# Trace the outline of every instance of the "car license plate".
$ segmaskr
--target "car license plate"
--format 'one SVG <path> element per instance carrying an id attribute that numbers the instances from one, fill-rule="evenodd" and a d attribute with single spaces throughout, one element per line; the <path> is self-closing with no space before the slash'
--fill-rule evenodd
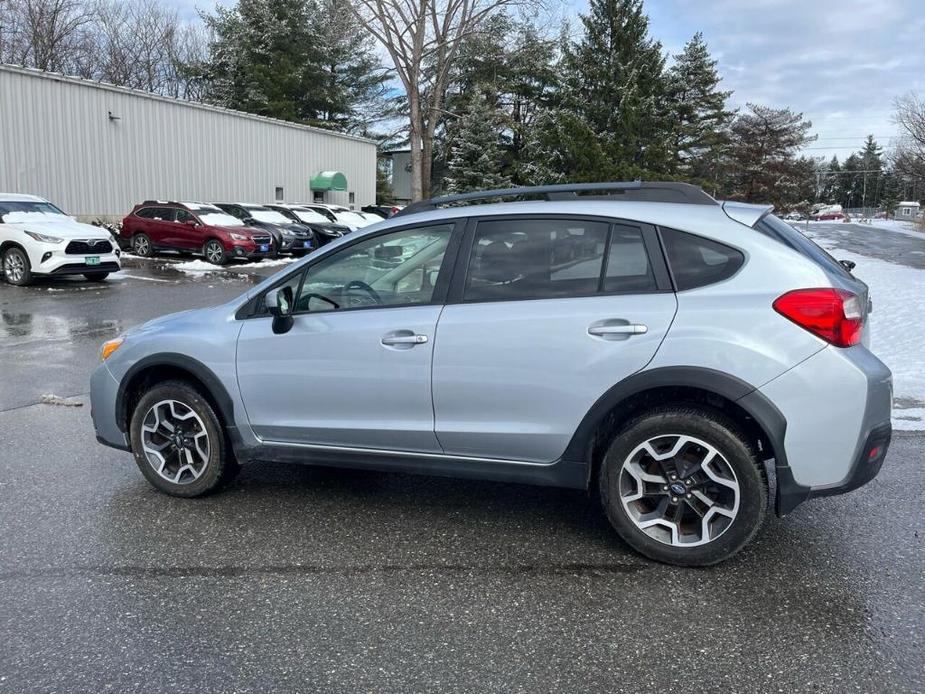
<path id="1" fill-rule="evenodd" d="M 89 256 L 85 258 L 86 265 L 100 265 L 100 256 Z"/>
<path id="2" fill-rule="evenodd" d="M 260 251 L 263 252 L 268 252 L 269 250 L 269 245 L 265 244 L 264 244 L 260 246 Z"/>

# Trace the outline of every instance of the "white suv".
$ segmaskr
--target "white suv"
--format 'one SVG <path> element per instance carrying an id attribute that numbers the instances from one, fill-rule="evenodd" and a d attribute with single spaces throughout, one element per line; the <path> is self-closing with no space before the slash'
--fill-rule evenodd
<path id="1" fill-rule="evenodd" d="M 84 275 L 89 281 L 102 281 L 112 272 L 120 270 L 120 252 L 106 230 L 80 223 L 43 198 L 31 195 L 0 193 L 0 267 L 7 282 L 16 285 L 28 285 L 36 276 Z"/>

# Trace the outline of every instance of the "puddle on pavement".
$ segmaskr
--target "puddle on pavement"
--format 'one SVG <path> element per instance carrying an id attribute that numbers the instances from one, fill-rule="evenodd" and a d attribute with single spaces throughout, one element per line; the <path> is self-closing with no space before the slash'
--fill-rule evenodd
<path id="1" fill-rule="evenodd" d="M 60 316 L 2 310 L 0 314 L 0 337 L 40 339 L 45 340 L 55 340 L 72 339 L 92 335 L 97 336 L 121 333 L 124 325 L 120 320 L 77 317 L 67 318 Z"/>

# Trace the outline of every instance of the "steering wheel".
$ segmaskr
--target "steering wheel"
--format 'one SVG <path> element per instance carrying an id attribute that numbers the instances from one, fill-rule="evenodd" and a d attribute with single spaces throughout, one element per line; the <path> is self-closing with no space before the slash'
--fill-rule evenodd
<path id="1" fill-rule="evenodd" d="M 348 293 L 353 289 L 359 289 L 365 292 L 374 300 L 377 305 L 382 305 L 383 302 L 379 294 L 367 283 L 359 280 L 353 280 L 347 284 L 343 292 Z"/>

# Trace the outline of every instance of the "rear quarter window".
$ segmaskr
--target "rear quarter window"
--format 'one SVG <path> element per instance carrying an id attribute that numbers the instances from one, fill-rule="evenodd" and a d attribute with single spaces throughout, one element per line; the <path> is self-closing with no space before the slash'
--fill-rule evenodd
<path id="1" fill-rule="evenodd" d="M 677 291 L 681 291 L 714 284 L 732 277 L 744 265 L 744 255 L 736 249 L 706 238 L 672 229 L 660 228 L 659 232 L 664 246 L 671 274 Z"/>

